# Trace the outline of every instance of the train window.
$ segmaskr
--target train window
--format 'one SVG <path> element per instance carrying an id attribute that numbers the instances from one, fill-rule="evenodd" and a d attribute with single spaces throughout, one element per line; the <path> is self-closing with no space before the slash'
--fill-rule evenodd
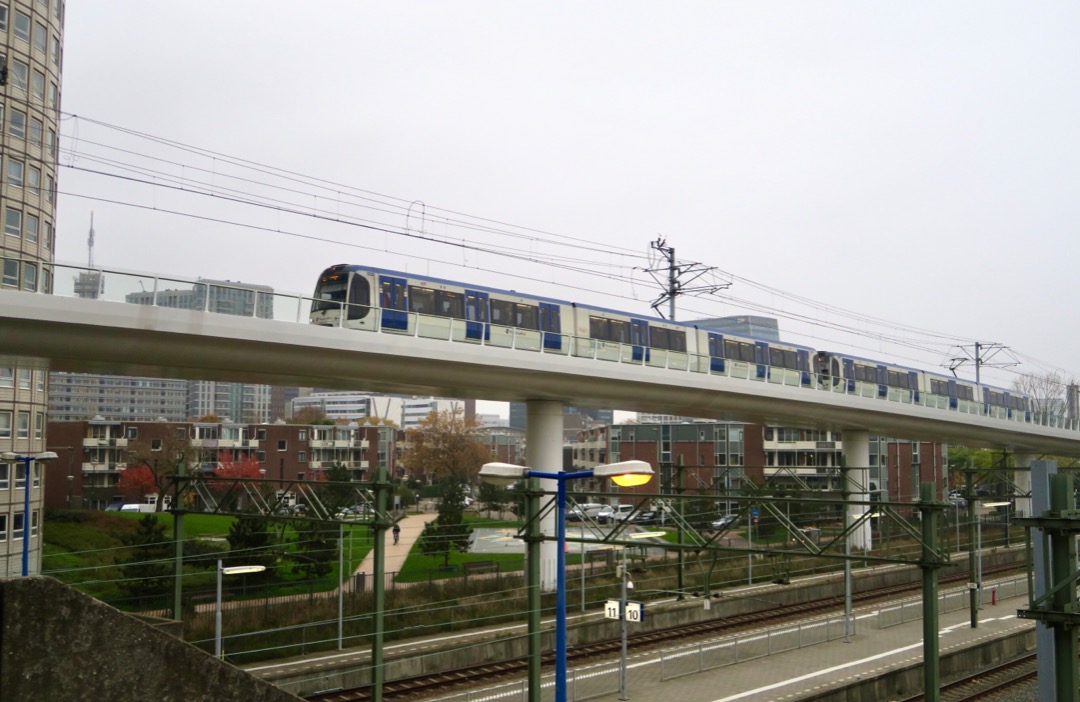
<path id="1" fill-rule="evenodd" d="M 544 331 L 556 333 L 560 332 L 560 311 L 558 307 L 553 305 L 547 305 L 540 309 L 541 330 Z"/>
<path id="2" fill-rule="evenodd" d="M 339 310 L 346 301 L 347 289 L 347 273 L 339 276 L 329 276 L 320 280 L 315 293 L 313 307 L 313 311 L 328 310 Z"/>
<path id="3" fill-rule="evenodd" d="M 436 314 L 435 293 L 433 290 L 416 286 L 409 286 L 409 307 L 410 311 L 420 314 L 424 314 L 431 315 Z"/>
<path id="4" fill-rule="evenodd" d="M 492 323 L 499 325 L 512 326 L 513 314 L 513 303 L 506 301 L 494 299 L 490 301 L 491 317 Z"/>
<path id="5" fill-rule="evenodd" d="M 754 347 L 752 344 L 729 340 L 725 340 L 725 351 L 727 358 L 750 362 L 755 362 Z"/>
<path id="6" fill-rule="evenodd" d="M 677 351 L 686 351 L 686 340 L 684 331 L 650 327 L 650 345 L 655 348 Z"/>
<path id="7" fill-rule="evenodd" d="M 948 396 L 948 384 L 944 381 L 931 379 L 931 393 L 937 395 Z"/>
<path id="8" fill-rule="evenodd" d="M 783 350 L 771 347 L 769 348 L 770 357 L 770 365 L 774 367 L 784 367 L 783 356 Z"/>
<path id="9" fill-rule="evenodd" d="M 627 321 L 609 319 L 595 316 L 590 316 L 590 337 L 595 339 L 620 343 L 630 343 L 630 325 Z"/>
<path id="10" fill-rule="evenodd" d="M 888 385 L 892 387 L 905 388 L 905 389 L 910 388 L 910 379 L 907 373 L 899 371 L 889 370 L 888 373 Z"/>
<path id="11" fill-rule="evenodd" d="M 709 352 L 711 357 L 724 357 L 723 338 L 715 335 L 711 334 L 708 336 L 709 342 Z"/>
<path id="12" fill-rule="evenodd" d="M 370 310 L 371 299 L 369 281 L 365 278 L 361 276 L 353 276 L 348 295 L 350 304 L 347 315 L 347 318 L 351 320 L 362 319 L 366 317 Z"/>
<path id="13" fill-rule="evenodd" d="M 789 350 L 784 350 L 783 354 L 784 362 L 784 367 L 790 369 L 798 369 L 797 356 L 796 352 Z"/>
<path id="14" fill-rule="evenodd" d="M 877 378 L 877 369 L 874 367 L 857 364 L 854 367 L 855 375 L 855 379 L 859 381 L 870 382 L 876 382 Z"/>
<path id="15" fill-rule="evenodd" d="M 514 326 L 529 329 L 539 329 L 539 311 L 537 307 L 518 303 L 514 303 Z"/>
<path id="16" fill-rule="evenodd" d="M 464 319 L 464 300 L 462 294 L 446 291 L 435 291 L 435 313 L 440 316 L 449 317 L 460 319 Z"/>

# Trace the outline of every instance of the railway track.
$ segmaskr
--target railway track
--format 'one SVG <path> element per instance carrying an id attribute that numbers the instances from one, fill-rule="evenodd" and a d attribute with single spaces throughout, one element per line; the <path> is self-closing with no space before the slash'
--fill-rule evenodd
<path id="1" fill-rule="evenodd" d="M 666 646 L 690 640 L 730 635 L 745 631 L 833 612 L 843 605 L 842 599 L 829 598 L 747 614 L 726 617 L 722 620 L 696 623 L 633 635 L 628 640 L 628 647 L 636 652 Z M 428 696 L 436 692 L 447 693 L 457 688 L 474 687 L 523 678 L 528 669 L 528 659 L 523 657 L 459 669 L 383 682 L 383 699 L 400 701 Z M 612 639 L 569 648 L 567 653 L 568 663 L 585 659 L 594 660 L 621 654 L 621 639 Z M 920 584 L 907 584 L 874 589 L 852 595 L 853 604 L 865 605 L 897 598 L 920 590 Z M 327 691 L 308 695 L 304 698 L 312 702 L 365 702 L 372 698 L 370 685 L 346 690 Z M 1001 574 L 1018 570 L 1014 565 L 984 571 L 984 575 Z M 941 584 L 966 581 L 967 576 L 962 574 L 941 579 Z M 547 654 L 542 657 L 542 666 L 554 666 L 554 654 Z"/>
<path id="2" fill-rule="evenodd" d="M 943 685 L 940 689 L 940 702 L 974 702 L 978 700 L 992 700 L 999 694 L 1035 679 L 1037 674 L 1036 667 L 1036 653 L 1024 655 Z M 924 702 L 925 694 L 918 694 L 903 699 L 899 702 Z"/>

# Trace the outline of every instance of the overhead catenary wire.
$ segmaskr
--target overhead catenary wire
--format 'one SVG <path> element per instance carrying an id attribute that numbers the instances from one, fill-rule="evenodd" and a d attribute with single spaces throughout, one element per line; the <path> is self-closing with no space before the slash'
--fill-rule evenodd
<path id="1" fill-rule="evenodd" d="M 559 284 L 565 289 L 640 303 L 637 295 L 620 293 L 608 285 L 596 287 L 581 284 L 581 275 L 632 286 L 641 283 L 625 273 L 641 263 L 648 265 L 648 253 L 614 245 L 600 245 L 583 237 L 569 236 L 425 204 L 425 220 L 456 232 L 438 235 L 423 225 L 420 231 L 380 220 L 388 216 L 406 222 L 409 209 L 417 200 L 388 195 L 236 157 L 82 116 L 63 113 L 64 123 L 85 123 L 211 161 L 213 168 L 163 157 L 80 136 L 76 147 L 62 150 L 69 162 L 66 166 L 99 178 L 122 179 L 150 187 L 215 198 L 219 201 L 271 210 L 290 216 L 304 217 L 450 247 L 455 250 L 504 257 L 526 264 L 575 273 L 574 284 Z M 850 340 L 836 341 L 818 333 L 823 329 L 942 358 L 949 348 L 972 343 L 971 339 L 901 323 L 821 302 L 718 269 L 727 279 L 811 310 L 803 313 L 734 295 L 716 295 L 718 301 L 733 308 L 766 314 L 813 327 L 813 331 L 798 331 L 800 336 L 818 339 L 828 345 L 850 344 Z M 83 193 L 64 192 L 66 196 L 77 197 L 283 235 L 371 250 L 388 250 L 362 244 L 198 214 Z M 473 262 L 410 254 L 413 259 L 457 267 L 490 270 Z M 572 247 L 564 254 L 496 243 L 503 238 L 551 248 Z M 916 364 L 941 363 L 891 350 L 887 354 Z M 513 279 L 549 284 L 548 278 L 514 270 Z M 1017 356 L 1043 368 L 1054 368 L 1022 353 Z M 80 159 L 100 165 L 100 169 L 89 169 L 77 164 Z M 126 162 L 123 158 L 146 160 L 157 166 Z M 297 202 L 296 198 L 314 198 L 314 206 Z M 495 241 L 468 238 L 473 234 L 494 237 Z M 694 311 L 702 317 L 716 316 L 715 311 Z M 871 357 L 882 350 L 861 346 Z M 255 175 L 225 172 L 225 166 Z M 166 172 L 165 167 L 181 168 L 180 175 Z M 609 255 L 612 262 L 584 253 Z M 90 153 L 90 146 L 113 155 Z M 375 217 L 356 216 L 361 210 Z M 840 323 L 837 318 L 850 320 L 851 324 Z M 1066 376 L 1075 374 L 1057 368 Z"/>

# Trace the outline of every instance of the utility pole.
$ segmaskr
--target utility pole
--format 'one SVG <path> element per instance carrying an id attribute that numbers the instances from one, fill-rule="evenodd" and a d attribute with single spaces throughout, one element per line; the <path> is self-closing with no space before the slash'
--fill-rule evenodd
<path id="1" fill-rule="evenodd" d="M 1008 347 L 997 343 L 989 343 L 975 342 L 971 348 L 960 345 L 959 349 L 966 355 L 949 359 L 949 370 L 956 376 L 956 370 L 967 363 L 973 362 L 975 366 L 975 379 L 976 385 L 981 387 L 981 368 L 986 365 L 996 368 L 1003 368 L 1019 365 L 1019 361 L 996 362 L 992 364 L 987 363 L 1000 353 L 1008 351 Z M 977 396 L 974 401 L 982 403 L 983 398 Z"/>
<path id="2" fill-rule="evenodd" d="M 674 247 L 669 247 L 664 237 L 659 237 L 649 245 L 662 255 L 663 259 L 658 266 L 645 269 L 663 289 L 663 293 L 650 305 L 662 318 L 664 315 L 660 308 L 664 303 L 668 302 L 668 312 L 666 319 L 674 321 L 676 317 L 675 301 L 678 296 L 688 294 L 697 296 L 711 294 L 731 286 L 729 282 L 692 286 L 688 284 L 717 269 L 713 267 L 707 267 L 700 263 L 676 263 Z M 685 280 L 681 279 L 685 276 L 689 277 Z"/>

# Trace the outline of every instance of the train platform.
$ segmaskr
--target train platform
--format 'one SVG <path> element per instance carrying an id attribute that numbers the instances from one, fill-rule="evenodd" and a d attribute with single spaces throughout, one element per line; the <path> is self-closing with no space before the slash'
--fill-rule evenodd
<path id="1" fill-rule="evenodd" d="M 917 619 L 886 628 L 877 628 L 878 608 L 868 607 L 856 610 L 856 631 L 849 641 L 839 639 L 712 669 L 673 677 L 675 667 L 664 661 L 671 653 L 650 652 L 631 656 L 627 668 L 627 697 L 621 699 L 617 690 L 589 698 L 603 702 L 615 702 L 622 699 L 647 701 L 665 699 L 682 702 L 761 702 L 811 700 L 820 698 L 829 691 L 847 687 L 853 682 L 878 676 L 890 670 L 921 664 L 923 658 L 922 619 Z M 1027 606 L 1027 596 L 1023 595 L 1000 600 L 979 610 L 979 628 L 971 628 L 969 609 L 956 610 L 939 616 L 939 656 L 1012 634 L 1034 630 L 1033 622 L 1017 619 L 1016 610 Z"/>

